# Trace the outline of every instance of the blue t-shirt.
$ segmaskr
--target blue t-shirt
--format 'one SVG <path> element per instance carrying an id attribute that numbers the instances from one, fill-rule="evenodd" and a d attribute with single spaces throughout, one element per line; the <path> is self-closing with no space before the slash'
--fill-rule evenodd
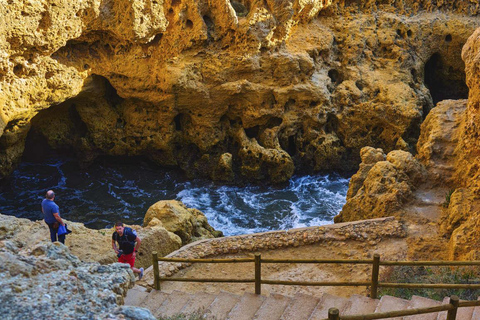
<path id="1" fill-rule="evenodd" d="M 53 213 L 57 213 L 60 215 L 58 206 L 54 201 L 46 199 L 45 198 L 42 202 L 42 210 L 43 208 L 45 222 L 49 223 L 53 223 L 57 221 L 53 215 Z"/>

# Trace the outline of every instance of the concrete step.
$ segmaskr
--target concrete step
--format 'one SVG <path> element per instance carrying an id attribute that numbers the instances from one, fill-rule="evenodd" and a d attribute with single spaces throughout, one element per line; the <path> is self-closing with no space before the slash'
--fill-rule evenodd
<path id="1" fill-rule="evenodd" d="M 190 314 L 194 313 L 198 311 L 201 312 L 205 312 L 207 307 L 213 302 L 216 297 L 216 295 L 204 292 L 198 292 L 194 294 L 189 295 L 191 296 L 189 300 L 180 311 L 180 313 L 185 314 Z"/>
<path id="2" fill-rule="evenodd" d="M 169 295 L 169 294 L 160 291 L 154 290 L 152 290 L 148 295 L 138 306 L 141 307 L 149 309 L 152 313 L 152 314 L 157 310 L 159 309 L 162 304 Z"/>
<path id="3" fill-rule="evenodd" d="M 475 307 L 466 307 L 462 308 L 459 308 L 457 312 L 457 316 L 456 319 L 459 320 L 471 320 L 469 319 L 476 320 L 473 318 L 473 314 Z M 476 318 L 477 320 L 479 319 L 477 318 Z"/>
<path id="4" fill-rule="evenodd" d="M 414 294 L 410 300 L 410 304 L 408 308 L 409 309 L 426 308 L 431 307 L 438 306 L 442 304 L 441 302 L 430 299 L 424 297 L 416 296 Z M 404 320 L 436 320 L 439 314 L 440 313 L 430 313 L 428 314 L 423 314 L 404 317 Z"/>
<path id="5" fill-rule="evenodd" d="M 211 304 L 206 308 L 206 313 L 207 319 L 226 319 L 228 314 L 233 308 L 240 300 L 241 296 L 227 292 L 221 291 L 215 298 Z"/>
<path id="6" fill-rule="evenodd" d="M 153 315 L 158 318 L 160 316 L 168 318 L 180 313 L 181 310 L 189 299 L 190 299 L 190 295 L 187 293 L 179 291 L 174 291 L 169 294 L 157 310 L 153 311 Z"/>
<path id="7" fill-rule="evenodd" d="M 472 320 L 480 319 L 480 306 L 476 306 L 478 307 L 475 307 L 473 312 L 472 315 Z M 476 299 L 479 300 L 480 300 L 480 298 Z"/>
<path id="8" fill-rule="evenodd" d="M 456 319 L 459 320 L 480 320 L 480 309 L 477 312 L 475 316 L 474 312 L 475 314 L 475 309 L 480 307 L 468 307 L 464 308 L 459 308 L 457 312 L 457 316 Z M 447 313 L 446 311 L 444 312 L 440 312 L 436 320 L 446 320 L 447 318 Z M 443 300 L 442 304 L 448 304 L 451 298 L 447 297 L 446 296 Z"/>
<path id="9" fill-rule="evenodd" d="M 291 298 L 289 297 L 277 294 L 271 294 L 267 297 L 262 305 L 254 315 L 253 319 L 266 320 L 278 320 L 282 315 L 284 311 L 287 307 L 291 300 Z"/>
<path id="10" fill-rule="evenodd" d="M 253 319 L 255 314 L 261 306 L 266 298 L 265 296 L 253 294 L 254 293 L 245 293 L 240 300 L 230 312 L 227 317 L 228 320 L 248 320 Z"/>
<path id="11" fill-rule="evenodd" d="M 132 289 L 128 290 L 127 294 L 124 300 L 124 305 L 133 306 L 138 306 L 149 294 L 145 288 L 141 286 L 135 285 Z"/>
<path id="12" fill-rule="evenodd" d="M 379 303 L 376 308 L 375 313 L 378 313 L 391 311 L 404 310 L 408 308 L 411 301 L 386 295 L 381 298 Z M 394 318 L 390 318 L 388 319 L 395 320 L 402 320 L 402 317 L 398 317 Z"/>
<path id="13" fill-rule="evenodd" d="M 373 299 L 363 296 L 354 294 L 349 298 L 350 302 L 347 306 L 342 313 L 342 315 L 348 315 L 363 314 L 374 313 L 376 309 L 380 299 Z"/>
<path id="14" fill-rule="evenodd" d="M 290 303 L 285 310 L 280 319 L 285 320 L 304 320 L 309 318 L 320 300 L 320 299 L 310 295 L 305 294 L 297 293 L 292 299 Z"/>
<path id="15" fill-rule="evenodd" d="M 447 311 L 443 311 L 445 312 L 440 312 L 438 315 L 436 320 L 446 320 L 447 316 Z M 442 304 L 448 304 L 450 299 L 448 298 L 450 297 L 445 297 L 442 302 Z"/>
<path id="16" fill-rule="evenodd" d="M 342 297 L 335 296 L 325 293 L 324 293 L 320 299 L 320 300 L 309 319 L 310 320 L 317 320 L 324 319 L 328 318 L 328 310 L 333 307 L 339 309 L 341 316 L 345 310 L 349 308 L 350 304 L 349 299 Z"/>

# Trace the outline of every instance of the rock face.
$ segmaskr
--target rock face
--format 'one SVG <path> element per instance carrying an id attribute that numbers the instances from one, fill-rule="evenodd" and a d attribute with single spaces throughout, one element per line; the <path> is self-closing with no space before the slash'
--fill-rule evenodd
<path id="1" fill-rule="evenodd" d="M 479 226 L 480 198 L 480 129 L 479 125 L 480 117 L 480 77 L 478 56 L 480 52 L 480 29 L 477 29 L 468 40 L 462 51 L 462 57 L 466 65 L 466 76 L 467 84 L 470 90 L 466 110 L 457 116 L 458 129 L 455 134 L 457 138 L 455 148 L 450 161 L 452 176 L 450 186 L 454 191 L 450 197 L 450 201 L 443 217 L 442 229 L 449 238 L 449 254 L 452 259 L 479 259 L 478 247 L 480 246 L 480 230 Z"/>
<path id="2" fill-rule="evenodd" d="M 347 202 L 344 206 L 340 214 L 333 218 L 335 222 L 353 221 L 380 217 L 384 217 L 401 213 L 403 206 L 411 200 L 414 189 L 426 179 L 426 172 L 424 168 L 410 153 L 399 150 L 392 151 L 385 157 L 381 149 L 374 149 L 370 147 L 366 147 L 361 150 L 362 161 L 359 172 L 353 176 L 350 182 L 349 189 L 347 196 Z"/>
<path id="3" fill-rule="evenodd" d="M 125 319 L 125 314 L 135 315 L 135 319 L 151 320 L 155 319 L 148 310 L 137 308 L 125 309 L 117 306 L 122 303 L 127 290 L 134 285 L 135 279 L 133 273 L 128 265 L 118 263 L 104 266 L 97 263 L 88 263 L 82 262 L 75 256 L 71 254 L 67 247 L 59 243 L 40 245 L 30 250 L 20 250 L 14 241 L 0 241 L 0 258 L 3 262 L 0 268 L 0 310 L 2 314 L 2 319 L 30 319 L 34 317 L 40 319 Z"/>
<path id="4" fill-rule="evenodd" d="M 23 156 L 27 159 L 39 159 L 51 149 L 75 153 L 80 160 L 87 163 L 102 155 L 144 156 L 161 165 L 179 167 L 192 176 L 203 176 L 218 180 L 231 181 L 235 179 L 285 181 L 297 170 L 312 172 L 322 170 L 352 170 L 360 161 L 357 154 L 366 145 L 384 149 L 387 153 L 396 148 L 412 150 L 417 140 L 422 119 L 435 102 L 447 98 L 466 98 L 467 89 L 464 83 L 464 65 L 460 57 L 461 47 L 479 24 L 477 3 L 468 0 L 424 1 L 403 0 L 388 4 L 383 1 L 332 1 L 328 0 L 267 2 L 215 0 L 209 2 L 189 0 L 168 2 L 146 1 L 56 1 L 30 2 L 13 0 L 0 7 L 0 114 L 0 177 L 7 176 Z"/>
<path id="5" fill-rule="evenodd" d="M 198 240 L 219 237 L 223 235 L 221 231 L 217 231 L 209 225 L 207 219 L 203 213 L 196 209 L 188 208 L 181 202 L 176 200 L 158 201 L 148 209 L 144 219 L 144 227 L 155 226 L 161 226 L 177 235 L 182 239 L 183 244 L 187 244 Z"/>

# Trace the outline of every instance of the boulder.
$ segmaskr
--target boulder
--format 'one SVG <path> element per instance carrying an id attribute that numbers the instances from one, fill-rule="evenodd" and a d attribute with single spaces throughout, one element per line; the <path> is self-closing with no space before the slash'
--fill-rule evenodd
<path id="1" fill-rule="evenodd" d="M 339 215 L 334 218 L 334 222 L 342 222 L 384 217 L 401 214 L 403 206 L 413 200 L 413 191 L 423 182 L 426 177 L 426 172 L 424 168 L 410 153 L 399 150 L 392 151 L 386 156 L 386 160 L 380 160 L 384 157 L 382 150 L 374 150 L 371 148 L 363 148 L 362 153 L 365 163 L 361 165 L 361 169 L 350 186 L 358 190 L 355 194 L 351 193 L 346 202 Z"/>
<path id="2" fill-rule="evenodd" d="M 217 231 L 209 225 L 207 219 L 203 213 L 196 209 L 188 208 L 181 202 L 176 200 L 163 200 L 155 203 L 148 209 L 144 219 L 143 227 L 156 226 L 160 224 L 167 230 L 177 235 L 181 238 L 184 245 L 197 240 L 218 237 L 223 235 L 221 231 Z"/>

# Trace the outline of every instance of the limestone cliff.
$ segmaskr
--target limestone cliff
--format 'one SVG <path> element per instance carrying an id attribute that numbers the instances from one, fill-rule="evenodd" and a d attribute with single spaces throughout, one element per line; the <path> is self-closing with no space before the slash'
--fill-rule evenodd
<path id="1" fill-rule="evenodd" d="M 467 94 L 460 51 L 467 38 L 479 25 L 477 1 L 395 1 L 393 5 L 382 1 L 313 0 L 308 2 L 297 0 L 282 1 L 218 0 L 131 1 L 1 0 L 0 16 L 0 176 L 7 176 L 23 156 L 36 160 L 51 149 L 73 153 L 85 164 L 102 155 L 144 156 L 161 165 L 179 167 L 191 175 L 229 181 L 238 178 L 279 182 L 287 180 L 295 171 L 350 170 L 360 163 L 359 152 L 363 146 L 381 147 L 387 153 L 395 148 L 413 150 L 419 134 L 421 122 L 435 102 L 447 98 L 465 98 Z"/>

